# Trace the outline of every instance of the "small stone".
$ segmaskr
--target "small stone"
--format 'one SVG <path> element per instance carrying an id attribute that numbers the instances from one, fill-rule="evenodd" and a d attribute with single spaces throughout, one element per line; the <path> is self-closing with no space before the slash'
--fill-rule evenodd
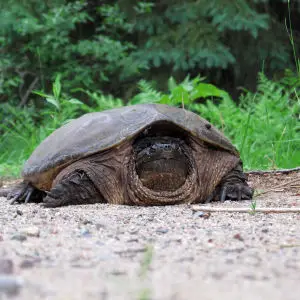
<path id="1" fill-rule="evenodd" d="M 198 218 L 200 217 L 206 219 L 208 219 L 209 218 L 211 214 L 210 212 L 196 211 L 193 216 L 195 217 L 193 218 Z"/>
<path id="2" fill-rule="evenodd" d="M 168 229 L 166 228 L 160 227 L 156 229 L 156 232 L 159 233 L 164 234 L 168 232 Z"/>
<path id="3" fill-rule="evenodd" d="M 13 261 L 9 259 L 0 259 L 0 274 L 12 274 L 13 272 Z"/>
<path id="4" fill-rule="evenodd" d="M 5 294 L 8 296 L 15 296 L 19 294 L 20 290 L 23 285 L 23 280 L 20 278 L 12 276 L 6 276 L 2 275 L 1 277 L 0 275 L 0 296 L 1 294 Z"/>
<path id="5" fill-rule="evenodd" d="M 213 272 L 211 272 L 211 276 L 215 279 L 219 280 L 223 278 L 225 275 L 223 272 L 219 272 L 215 271 Z"/>
<path id="6" fill-rule="evenodd" d="M 138 238 L 129 238 L 125 241 L 128 243 L 132 243 L 136 242 L 137 243 L 139 241 Z"/>
<path id="7" fill-rule="evenodd" d="M 101 229 L 105 229 L 106 227 L 107 226 L 103 223 L 98 223 L 96 224 L 95 225 L 95 226 L 97 230 Z"/>
<path id="8" fill-rule="evenodd" d="M 118 276 L 126 275 L 127 274 L 125 270 L 115 270 L 117 269 L 113 270 L 110 272 L 111 275 Z"/>
<path id="9" fill-rule="evenodd" d="M 34 267 L 35 262 L 32 260 L 26 259 L 22 261 L 19 266 L 20 266 L 20 268 L 24 269 L 28 269 Z"/>
<path id="10" fill-rule="evenodd" d="M 246 279 L 251 280 L 253 281 L 257 279 L 258 278 L 254 275 L 256 274 L 245 274 L 242 276 Z"/>
<path id="11" fill-rule="evenodd" d="M 192 262 L 196 259 L 192 256 L 184 256 L 180 258 L 176 261 L 181 262 Z"/>
<path id="12" fill-rule="evenodd" d="M 128 231 L 129 233 L 129 234 L 133 235 L 138 234 L 139 231 L 138 228 L 132 228 Z"/>
<path id="13" fill-rule="evenodd" d="M 204 213 L 203 211 L 196 211 L 193 216 L 196 218 L 201 217 L 203 217 Z"/>
<path id="14" fill-rule="evenodd" d="M 19 233 L 14 234 L 11 238 L 13 240 L 21 241 L 22 242 L 26 240 L 27 238 L 25 234 Z"/>
<path id="15" fill-rule="evenodd" d="M 93 224 L 93 222 L 87 219 L 84 219 L 82 222 L 83 225 L 92 224 Z"/>
<path id="16" fill-rule="evenodd" d="M 90 231 L 86 228 L 81 228 L 80 233 L 81 236 L 90 236 L 91 235 Z"/>
<path id="17" fill-rule="evenodd" d="M 21 230 L 21 233 L 31 237 L 39 237 L 40 235 L 40 231 L 38 227 L 34 226 L 30 227 L 28 227 Z"/>
<path id="18" fill-rule="evenodd" d="M 19 209 L 16 210 L 17 215 L 22 216 L 23 214 L 23 212 Z"/>
<path id="19" fill-rule="evenodd" d="M 231 258 L 229 258 L 225 260 L 225 263 L 228 264 L 234 264 L 234 260 Z"/>
<path id="20" fill-rule="evenodd" d="M 233 238 L 239 240 L 240 241 L 244 241 L 244 240 L 240 234 L 238 233 L 234 235 Z"/>

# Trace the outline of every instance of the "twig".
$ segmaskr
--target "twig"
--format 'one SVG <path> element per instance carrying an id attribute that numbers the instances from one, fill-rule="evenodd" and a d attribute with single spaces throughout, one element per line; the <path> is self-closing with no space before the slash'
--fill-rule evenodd
<path id="1" fill-rule="evenodd" d="M 300 171 L 300 167 L 295 167 L 297 168 L 285 169 L 269 170 L 253 170 L 245 172 L 247 174 L 255 175 L 264 174 L 272 174 L 279 173 L 286 174 L 288 173 Z"/>
<path id="2" fill-rule="evenodd" d="M 251 208 L 244 208 L 240 207 L 238 208 L 218 207 L 211 207 L 196 205 L 192 205 L 191 208 L 194 211 L 213 212 L 233 212 L 246 213 L 250 213 L 252 212 Z M 269 208 L 255 208 L 255 213 L 259 212 L 264 213 L 300 213 L 300 208 L 285 208 L 275 207 L 271 207 Z"/>
<path id="3" fill-rule="evenodd" d="M 39 80 L 38 76 L 37 78 L 36 76 L 35 78 L 30 85 L 23 96 L 19 95 L 21 96 L 21 101 L 19 105 L 21 107 L 25 105 L 27 103 L 28 99 L 29 96 L 32 91 Z"/>
<path id="4" fill-rule="evenodd" d="M 260 192 L 254 195 L 257 196 L 270 192 L 274 191 L 274 189 L 280 188 L 295 182 L 299 182 L 300 179 L 299 178 L 295 178 L 297 179 L 294 179 L 290 181 L 277 185 L 271 188 L 264 191 Z"/>
<path id="5" fill-rule="evenodd" d="M 300 244 L 284 244 L 279 246 L 281 247 L 279 248 L 287 248 L 300 247 Z"/>

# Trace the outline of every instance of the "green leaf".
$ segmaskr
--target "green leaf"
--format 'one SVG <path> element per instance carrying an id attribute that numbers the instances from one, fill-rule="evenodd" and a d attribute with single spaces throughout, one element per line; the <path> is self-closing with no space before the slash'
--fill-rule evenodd
<path id="1" fill-rule="evenodd" d="M 77 99 L 73 98 L 71 99 L 67 102 L 78 105 L 82 105 L 85 104 L 81 101 Z"/>
<path id="2" fill-rule="evenodd" d="M 198 98 L 217 97 L 219 97 L 223 98 L 226 96 L 228 96 L 227 92 L 224 91 L 211 84 L 203 83 L 199 83 L 197 86 L 196 90 L 191 93 L 191 100 L 194 100 Z"/>
<path id="3" fill-rule="evenodd" d="M 40 96 L 46 98 L 47 97 L 51 97 L 51 95 L 46 94 L 40 91 L 34 90 L 33 89 L 32 93 Z"/>
<path id="4" fill-rule="evenodd" d="M 61 85 L 60 80 L 61 76 L 62 75 L 58 74 L 55 79 L 55 81 L 53 85 L 53 92 L 55 99 L 57 99 L 58 100 L 60 96 L 61 90 Z"/>
<path id="5" fill-rule="evenodd" d="M 55 106 L 58 110 L 60 109 L 60 105 L 59 100 L 58 102 L 55 98 L 51 97 L 47 97 L 46 100 L 47 102 Z"/>
<path id="6" fill-rule="evenodd" d="M 177 87 L 177 84 L 174 78 L 172 77 L 171 76 L 168 80 L 168 87 L 169 91 L 171 91 Z"/>
<path id="7" fill-rule="evenodd" d="M 172 98 L 171 98 L 167 95 L 163 95 L 160 100 L 159 103 L 161 104 L 174 105 L 173 100 L 172 102 Z"/>

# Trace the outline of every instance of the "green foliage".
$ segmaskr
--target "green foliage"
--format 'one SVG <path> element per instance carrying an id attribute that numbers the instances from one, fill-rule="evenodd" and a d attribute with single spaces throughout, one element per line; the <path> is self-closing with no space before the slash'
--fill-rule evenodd
<path id="1" fill-rule="evenodd" d="M 134 29 L 140 33 L 136 51 L 132 52 L 131 56 L 149 69 L 151 78 L 155 75 L 156 70 L 159 70 L 158 81 L 164 81 L 173 73 L 179 78 L 184 78 L 187 72 L 196 74 L 200 72 L 221 86 L 224 73 L 224 69 L 230 70 L 230 80 L 234 86 L 241 85 L 254 88 L 257 73 L 264 65 L 264 72 L 271 74 L 292 66 L 292 57 L 284 25 L 279 19 L 279 11 L 274 11 L 270 1 L 266 0 L 249 1 L 245 0 L 238 1 L 216 0 L 190 0 L 184 1 L 176 0 L 174 1 L 166 1 L 162 4 L 154 1 L 150 2 L 147 10 L 139 10 L 134 13 L 128 14 L 135 23 Z M 129 5 L 132 1 L 124 1 L 129 12 Z"/>
<path id="2" fill-rule="evenodd" d="M 65 88 L 69 89 L 79 87 L 91 90 L 96 90 L 108 83 L 108 78 L 113 77 L 116 85 L 121 78 L 126 79 L 137 72 L 137 67 L 128 56 L 128 52 L 135 47 L 130 41 L 122 40 L 122 36 L 130 32 L 132 26 L 126 22 L 124 14 L 120 10 L 117 4 L 111 5 L 92 5 L 85 1 L 67 1 L 63 0 L 47 1 L 23 1 L 9 0 L 1 4 L 0 33 L 1 56 L 0 63 L 1 81 L 0 96 L 2 101 L 16 101 L 17 87 L 19 87 L 19 97 L 22 98 L 35 78 L 38 81 L 34 88 L 40 87 L 44 90 L 48 90 L 51 82 L 59 72 L 64 79 Z"/>
<path id="3" fill-rule="evenodd" d="M 234 103 L 230 97 L 227 97 L 217 105 L 213 102 L 209 101 L 204 105 L 195 105 L 194 107 L 203 117 L 208 119 L 215 124 L 230 138 L 240 151 L 246 169 L 262 169 L 284 167 L 291 167 L 299 165 L 300 161 L 300 154 L 297 145 L 299 145 L 300 137 L 299 110 L 300 104 L 299 100 L 293 100 L 296 91 L 287 89 L 281 84 L 269 80 L 261 73 L 259 79 L 258 90 L 255 94 L 248 92 L 241 96 L 239 107 Z"/>
<path id="4" fill-rule="evenodd" d="M 153 84 L 144 80 L 139 83 L 139 92 L 127 104 L 152 103 L 163 103 L 187 108 L 199 114 L 210 121 L 228 136 L 240 151 L 246 169 L 286 168 L 294 167 L 300 164 L 300 155 L 298 146 L 300 139 L 300 102 L 299 93 L 300 77 L 287 71 L 288 77 L 284 80 L 276 82 L 267 79 L 264 74 L 259 75 L 258 88 L 255 94 L 247 91 L 241 96 L 239 106 L 233 101 L 229 94 L 213 85 L 204 82 L 204 78 L 197 77 L 193 79 L 187 78 L 180 83 L 176 82 L 173 77 L 168 80 L 169 92 L 165 93 L 156 90 Z M 22 109 L 6 104 L 0 106 L 0 116 L 5 121 L 0 126 L 0 147 L 2 151 L 0 155 L 0 176 L 17 175 L 24 162 L 30 155 L 37 145 L 58 127 L 83 113 L 104 110 L 124 105 L 122 100 L 109 95 L 81 90 L 89 96 L 89 105 L 83 103 L 62 93 L 62 85 L 58 74 L 52 88 L 53 94 L 48 94 L 38 91 L 34 92 L 42 97 L 41 100 L 45 99 L 45 106 L 38 111 L 36 107 L 30 106 Z"/>
<path id="5" fill-rule="evenodd" d="M 150 1 L 124 0 L 103 1 L 71 0 L 38 1 L 32 0 L 24 1 L 9 0 L 1 2 L 0 35 L 0 102 L 17 103 L 21 101 L 22 105 L 30 101 L 37 101 L 35 95 L 28 96 L 33 89 L 39 89 L 46 93 L 50 92 L 52 82 L 59 72 L 63 78 L 65 89 L 69 91 L 80 88 L 94 93 L 99 90 L 129 100 L 135 87 L 140 78 L 147 78 L 156 81 L 161 89 L 165 87 L 167 79 L 172 76 L 181 82 L 188 74 L 205 74 L 208 79 L 220 86 L 225 86 L 224 78 L 228 77 L 233 86 L 241 85 L 254 88 L 256 75 L 263 65 L 266 74 L 279 73 L 286 68 L 291 68 L 300 44 L 296 37 L 290 38 L 294 51 L 290 51 L 289 39 L 282 17 L 282 11 L 288 6 L 285 0 L 278 1 L 275 6 L 271 0 L 241 0 L 237 1 L 221 0 L 182 0 Z M 290 4 L 293 14 L 299 17 L 295 5 Z M 291 24 L 287 21 L 287 28 L 291 34 Z"/>

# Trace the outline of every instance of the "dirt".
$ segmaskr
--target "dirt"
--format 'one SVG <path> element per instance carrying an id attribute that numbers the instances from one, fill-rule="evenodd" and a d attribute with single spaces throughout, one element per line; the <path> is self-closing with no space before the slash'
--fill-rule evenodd
<path id="1" fill-rule="evenodd" d="M 10 205 L 3 196 L 0 200 L 0 274 L 0 291 L 5 289 L 10 283 L 11 293 L 17 299 L 131 299 L 231 299 L 300 299 L 300 213 L 276 214 L 250 213 L 193 213 L 190 207 L 185 205 L 158 207 L 133 207 L 102 204 L 73 206 L 50 209 L 42 208 L 38 204 Z M 287 174 L 257 175 L 250 176 L 250 182 L 257 190 L 256 207 L 289 207 L 300 208 L 300 172 Z M 205 206 L 221 207 L 246 207 L 250 209 L 251 201 L 235 202 L 226 201 L 224 204 L 214 203 Z M 6 295 L 0 293 L 0 299 L 5 299 Z"/>

